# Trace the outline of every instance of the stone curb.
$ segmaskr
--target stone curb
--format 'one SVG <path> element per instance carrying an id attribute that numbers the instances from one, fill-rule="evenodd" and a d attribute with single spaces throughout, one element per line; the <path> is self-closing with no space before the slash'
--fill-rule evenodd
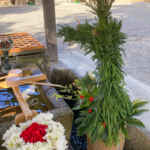
<path id="1" fill-rule="evenodd" d="M 129 126 L 128 129 L 128 138 L 126 139 L 125 146 L 125 150 L 150 150 L 150 132 L 146 129 L 137 128 L 132 126 Z"/>

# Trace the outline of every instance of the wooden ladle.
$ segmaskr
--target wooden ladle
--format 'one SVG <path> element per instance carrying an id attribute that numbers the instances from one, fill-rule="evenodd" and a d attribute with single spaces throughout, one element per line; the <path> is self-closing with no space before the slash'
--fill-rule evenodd
<path id="1" fill-rule="evenodd" d="M 30 109 L 28 104 L 24 99 L 20 91 L 19 86 L 22 85 L 29 84 L 40 85 L 44 85 L 52 87 L 57 87 L 64 88 L 64 86 L 58 85 L 57 84 L 45 83 L 38 82 L 38 81 L 42 81 L 47 80 L 47 78 L 45 74 L 31 75 L 24 77 L 23 76 L 23 71 L 20 69 L 13 69 L 11 70 L 10 70 L 7 76 L 4 76 L 0 78 L 0 80 L 4 80 L 2 81 L 0 81 L 0 89 L 7 88 L 12 88 L 13 91 L 18 101 L 22 111 L 23 112 L 17 115 L 16 114 L 15 121 L 16 125 L 17 125 L 22 122 L 24 122 L 31 119 L 38 114 L 37 113 L 35 110 L 32 110 Z"/>
<path id="2" fill-rule="evenodd" d="M 22 111 L 22 113 L 21 113 L 17 115 L 16 115 L 15 119 L 15 123 L 18 125 L 20 123 L 25 121 L 30 120 L 35 116 L 37 115 L 37 112 L 34 110 L 32 110 L 30 109 L 28 104 L 24 99 L 20 91 L 19 86 L 20 85 L 22 85 L 26 83 L 26 84 L 31 82 L 31 81 L 35 82 L 43 80 L 46 80 L 47 79 L 46 75 L 42 74 L 32 76 L 24 77 L 23 76 L 23 71 L 19 69 L 14 69 L 16 70 L 11 70 L 8 74 L 8 76 L 6 78 L 6 83 L 8 88 L 12 88 L 15 95 L 18 101 Z"/>

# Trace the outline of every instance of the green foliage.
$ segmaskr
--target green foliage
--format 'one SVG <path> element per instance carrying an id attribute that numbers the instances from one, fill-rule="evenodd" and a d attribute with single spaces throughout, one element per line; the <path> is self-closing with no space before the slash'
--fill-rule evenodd
<path id="1" fill-rule="evenodd" d="M 76 86 L 75 84 L 74 86 L 74 81 L 72 84 L 66 85 L 65 86 L 65 87 L 60 89 L 60 87 L 58 90 L 62 97 L 63 98 L 66 100 L 74 100 L 75 101 L 78 95 L 78 90 L 79 90 Z"/>
<path id="2" fill-rule="evenodd" d="M 125 34 L 121 32 L 122 22 L 112 17 L 110 11 L 113 1 L 103 0 L 95 0 L 88 4 L 92 8 L 92 12 L 96 15 L 96 23 L 91 24 L 86 21 L 85 24 L 80 24 L 75 28 L 68 26 L 62 26 L 58 33 L 58 36 L 63 36 L 65 42 L 74 42 L 79 43 L 81 47 L 85 50 L 86 54 L 92 53 L 92 59 L 96 61 L 96 69 L 93 74 L 94 74 L 95 78 L 91 78 L 91 76 L 87 74 L 84 78 L 77 82 L 77 83 L 80 88 L 79 99 L 77 107 L 75 109 L 80 109 L 80 117 L 76 121 L 78 125 L 78 134 L 82 135 L 86 134 L 94 142 L 98 139 L 102 139 L 106 144 L 111 145 L 118 142 L 118 138 L 121 131 L 127 136 L 127 132 L 126 128 L 128 124 L 135 125 L 140 127 L 144 127 L 143 123 L 133 116 L 139 115 L 147 110 L 142 108 L 147 102 L 136 101 L 132 103 L 130 99 L 124 86 L 125 85 L 124 80 L 123 63 L 122 54 L 125 50 L 121 47 L 125 42 L 126 38 Z"/>
<path id="3" fill-rule="evenodd" d="M 73 83 L 76 78 L 77 80 L 77 77 L 75 73 L 73 72 L 71 71 L 73 70 L 65 69 L 53 69 L 53 71 L 51 73 L 51 78 L 50 82 L 54 84 L 59 84 L 65 86 L 67 85 L 68 86 Z"/>

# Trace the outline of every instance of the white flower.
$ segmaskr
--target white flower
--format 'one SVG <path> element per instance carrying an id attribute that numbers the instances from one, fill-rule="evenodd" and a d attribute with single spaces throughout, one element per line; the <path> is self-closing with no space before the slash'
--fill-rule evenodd
<path id="1" fill-rule="evenodd" d="M 67 148 L 67 141 L 65 137 L 65 130 L 61 123 L 57 122 L 53 120 L 53 116 L 52 114 L 48 112 L 49 113 L 41 113 L 31 120 L 28 121 L 20 124 L 20 127 L 17 127 L 14 125 L 6 131 L 6 132 L 3 136 L 4 141 L 3 146 L 4 146 L 9 150 L 66 150 Z M 25 143 L 23 139 L 20 136 L 23 130 L 25 129 L 33 123 L 34 122 L 38 122 L 36 123 L 48 125 L 48 127 L 46 130 L 46 134 L 43 138 L 48 142 L 42 142 L 44 143 L 38 142 L 33 144 L 31 143 Z"/>
<path id="2" fill-rule="evenodd" d="M 90 72 L 88 72 L 88 75 L 91 80 L 95 80 L 95 78 L 96 78 L 94 73 Z"/>

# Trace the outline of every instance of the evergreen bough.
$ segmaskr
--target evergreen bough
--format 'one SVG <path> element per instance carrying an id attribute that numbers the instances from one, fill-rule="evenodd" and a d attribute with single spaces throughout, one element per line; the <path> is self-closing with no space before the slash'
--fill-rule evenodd
<path id="1" fill-rule="evenodd" d="M 94 79 L 87 75 L 77 83 L 79 84 L 81 90 L 80 93 L 80 99 L 77 108 L 81 110 L 80 113 L 80 117 L 75 121 L 78 125 L 78 134 L 83 135 L 85 134 L 94 142 L 99 139 L 102 139 L 105 143 L 109 145 L 115 144 L 119 141 L 119 137 L 120 131 L 127 136 L 127 125 L 129 124 L 137 126 L 144 127 L 144 124 L 139 120 L 134 117 L 148 110 L 141 108 L 143 106 L 148 102 L 144 101 L 138 101 L 131 102 L 126 90 L 124 87 L 125 83 L 124 82 L 123 61 L 122 54 L 125 50 L 121 47 L 125 42 L 126 38 L 125 34 L 121 32 L 122 22 L 112 17 L 110 11 L 113 1 L 111 0 L 94 0 L 86 5 L 92 8 L 92 12 L 96 15 L 96 23 L 91 24 L 87 21 L 83 24 L 78 24 L 76 28 L 68 26 L 62 26 L 58 33 L 58 36 L 63 37 L 65 42 L 74 42 L 79 43 L 81 47 L 85 50 L 86 54 L 92 53 L 92 58 L 96 63 L 96 70 L 94 71 L 95 77 Z"/>

